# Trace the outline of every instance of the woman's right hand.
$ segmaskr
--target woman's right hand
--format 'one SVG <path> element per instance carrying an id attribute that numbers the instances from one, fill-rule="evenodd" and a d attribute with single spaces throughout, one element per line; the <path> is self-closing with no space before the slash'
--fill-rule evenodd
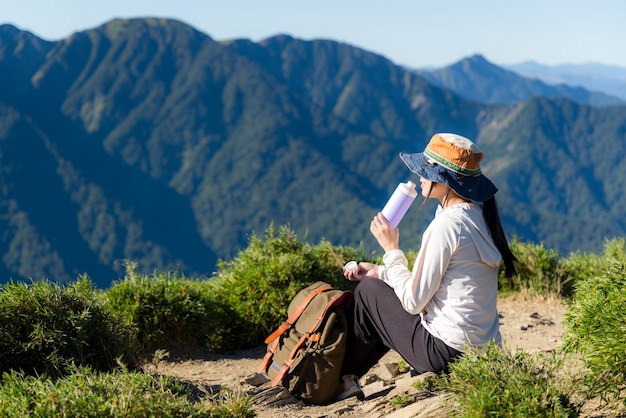
<path id="1" fill-rule="evenodd" d="M 360 262 L 357 268 L 352 270 L 344 270 L 344 277 L 351 281 L 360 281 L 366 278 L 378 278 L 378 265 L 373 263 L 367 262 Z"/>
<path id="2" fill-rule="evenodd" d="M 384 216 L 379 212 L 373 219 L 370 225 L 370 231 L 376 239 L 385 252 L 399 249 L 399 229 L 397 228 L 393 229 Z"/>

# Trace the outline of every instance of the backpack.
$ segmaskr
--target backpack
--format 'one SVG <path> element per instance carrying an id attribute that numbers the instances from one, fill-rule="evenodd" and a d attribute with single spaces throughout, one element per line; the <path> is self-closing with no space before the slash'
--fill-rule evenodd
<path id="1" fill-rule="evenodd" d="M 259 369 L 259 373 L 265 373 L 272 381 L 271 386 L 282 384 L 297 398 L 307 403 L 316 404 L 325 404 L 334 401 L 342 390 L 340 373 L 346 348 L 348 326 L 347 309 L 352 300 L 352 292 L 334 289 L 331 285 L 320 281 L 300 291 L 291 302 L 288 308 L 288 319 L 266 338 L 265 342 L 268 346 L 266 354 Z"/>

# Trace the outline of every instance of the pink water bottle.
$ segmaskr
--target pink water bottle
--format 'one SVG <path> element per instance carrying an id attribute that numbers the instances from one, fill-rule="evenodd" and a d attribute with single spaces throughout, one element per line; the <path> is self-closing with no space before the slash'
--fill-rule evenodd
<path id="1" fill-rule="evenodd" d="M 393 229 L 397 228 L 398 225 L 417 196 L 416 185 L 411 180 L 406 183 L 400 183 L 382 210 L 382 214 L 388 221 Z"/>

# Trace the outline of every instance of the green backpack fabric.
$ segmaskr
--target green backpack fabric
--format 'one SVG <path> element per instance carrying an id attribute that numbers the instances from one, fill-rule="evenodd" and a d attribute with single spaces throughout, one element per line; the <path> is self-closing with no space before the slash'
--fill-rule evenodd
<path id="1" fill-rule="evenodd" d="M 258 373 L 265 373 L 272 381 L 272 387 L 282 383 L 295 397 L 307 403 L 316 404 L 324 404 L 333 402 L 342 390 L 340 373 L 346 349 L 348 324 L 347 317 L 347 310 L 352 298 L 352 292 L 334 289 L 331 285 L 320 281 L 300 291 L 291 302 L 288 308 L 288 319 L 264 341 L 269 346 Z"/>

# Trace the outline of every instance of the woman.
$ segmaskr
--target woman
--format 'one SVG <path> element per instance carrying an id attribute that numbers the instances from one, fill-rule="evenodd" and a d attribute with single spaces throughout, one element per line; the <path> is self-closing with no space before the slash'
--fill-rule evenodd
<path id="1" fill-rule="evenodd" d="M 371 222 L 370 230 L 384 251 L 383 265 L 361 262 L 357 269 L 343 272 L 347 279 L 360 281 L 355 290 L 352 324 L 342 375 L 361 377 L 390 349 L 397 351 L 418 373 L 447 371 L 449 363 L 469 345 L 479 347 L 490 341 L 502 344 L 496 305 L 499 265 L 504 262 L 506 276 L 515 275 L 514 258 L 502 229 L 494 196 L 498 188 L 481 173 L 479 164 L 484 155 L 472 141 L 459 135 L 444 133 L 434 135 L 423 153 L 399 155 L 411 172 L 420 176 L 421 192 L 425 199 L 437 199 L 439 203 L 435 217 L 423 235 L 420 249 L 411 272 L 404 254 L 399 248 L 399 230 L 392 228 L 382 214 L 378 213 Z M 346 395 L 362 396 L 362 392 L 347 389 Z"/>

